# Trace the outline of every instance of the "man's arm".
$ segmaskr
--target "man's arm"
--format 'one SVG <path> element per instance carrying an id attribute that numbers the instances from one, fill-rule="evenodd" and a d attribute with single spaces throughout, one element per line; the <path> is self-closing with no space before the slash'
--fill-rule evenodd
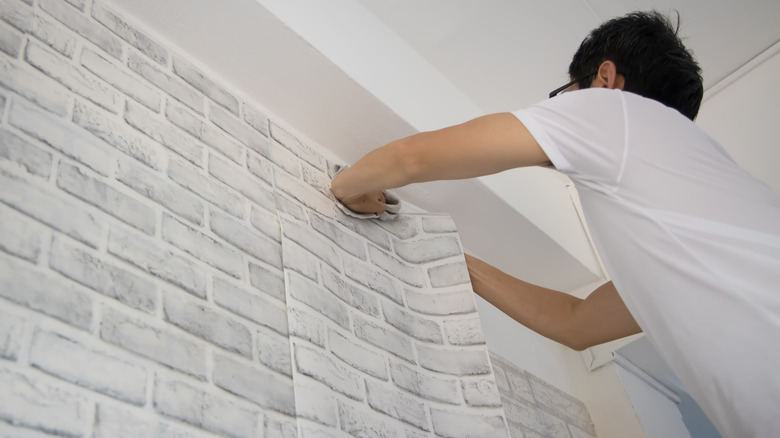
<path id="1" fill-rule="evenodd" d="M 568 294 L 537 286 L 515 278 L 476 258 L 466 255 L 468 269 L 475 292 L 506 314 L 530 329 L 546 337 L 576 350 L 583 350 L 592 346 L 641 332 L 640 328 L 628 310 L 611 282 L 602 285 L 583 300 Z"/>
<path id="2" fill-rule="evenodd" d="M 354 210 L 364 212 L 381 212 L 384 208 L 384 201 L 377 195 L 383 190 L 400 187 L 413 183 L 437 180 L 464 179 L 491 174 L 518 167 L 550 164 L 548 158 L 531 134 L 515 116 L 509 113 L 500 113 L 481 117 L 459 125 L 430 132 L 425 132 L 392 142 L 367 154 L 351 167 L 342 172 L 334 179 L 331 189 L 335 197 Z"/>

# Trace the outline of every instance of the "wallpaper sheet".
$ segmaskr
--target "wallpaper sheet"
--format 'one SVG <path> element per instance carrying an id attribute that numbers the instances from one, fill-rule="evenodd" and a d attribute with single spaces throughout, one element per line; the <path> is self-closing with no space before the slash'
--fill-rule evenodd
<path id="1" fill-rule="evenodd" d="M 502 404 L 475 305 L 460 241 L 450 217 L 441 215 L 403 215 L 395 221 L 370 223 L 338 214 L 338 221 L 309 210 L 303 221 L 280 213 L 283 259 L 297 425 L 300 437 L 508 437 Z"/>

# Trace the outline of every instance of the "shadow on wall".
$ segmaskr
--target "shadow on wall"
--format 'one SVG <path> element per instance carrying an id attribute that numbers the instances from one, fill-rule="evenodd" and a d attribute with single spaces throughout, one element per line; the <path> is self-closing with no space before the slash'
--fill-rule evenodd
<path id="1" fill-rule="evenodd" d="M 0 299 L 0 432 L 5 435 L 29 434 L 31 429 L 55 435 L 134 436 L 295 436 L 313 431 L 335 436 L 377 433 L 386 436 L 507 436 L 507 426 L 453 222 L 442 215 L 407 215 L 388 225 L 348 218 L 336 210 L 329 192 L 328 164 L 322 155 L 201 71 L 125 21 L 101 2 L 42 0 L 35 2 L 4 0 L 0 16 Z M 592 437 L 592 426 L 582 418 L 581 404 L 528 377 L 536 395 L 541 411 L 531 422 L 556 418 Z M 537 430 L 519 416 L 509 416 L 509 423 Z"/>

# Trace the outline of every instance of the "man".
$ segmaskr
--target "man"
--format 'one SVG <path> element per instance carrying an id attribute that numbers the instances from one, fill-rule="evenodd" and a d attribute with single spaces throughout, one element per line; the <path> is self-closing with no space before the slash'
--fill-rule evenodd
<path id="1" fill-rule="evenodd" d="M 573 82 L 551 93 L 551 99 L 522 111 L 484 116 L 460 125 L 397 140 L 368 154 L 332 181 L 332 193 L 346 206 L 358 212 L 383 212 L 383 190 L 417 182 L 476 177 L 518 167 L 551 165 L 570 176 L 578 190 L 590 232 L 611 280 L 583 300 L 517 280 L 471 256 L 466 259 L 475 291 L 514 319 L 543 335 L 577 350 L 643 331 L 725 437 L 777 436 L 780 425 L 780 230 L 780 198 L 765 185 L 738 167 L 722 148 L 692 124 L 702 99 L 701 71 L 666 18 L 654 13 L 634 13 L 603 23 L 582 42 L 568 69 Z"/>

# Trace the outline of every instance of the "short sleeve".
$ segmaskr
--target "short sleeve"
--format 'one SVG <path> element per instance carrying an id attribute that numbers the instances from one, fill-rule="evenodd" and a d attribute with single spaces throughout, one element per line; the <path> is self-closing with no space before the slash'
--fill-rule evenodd
<path id="1" fill-rule="evenodd" d="M 588 89 L 563 94 L 528 108 L 513 113 L 526 127 L 536 140 L 557 169 L 566 174 L 576 182 L 602 192 L 612 192 L 617 189 L 628 152 L 627 147 L 628 128 L 626 120 L 624 93 L 618 90 Z"/>

